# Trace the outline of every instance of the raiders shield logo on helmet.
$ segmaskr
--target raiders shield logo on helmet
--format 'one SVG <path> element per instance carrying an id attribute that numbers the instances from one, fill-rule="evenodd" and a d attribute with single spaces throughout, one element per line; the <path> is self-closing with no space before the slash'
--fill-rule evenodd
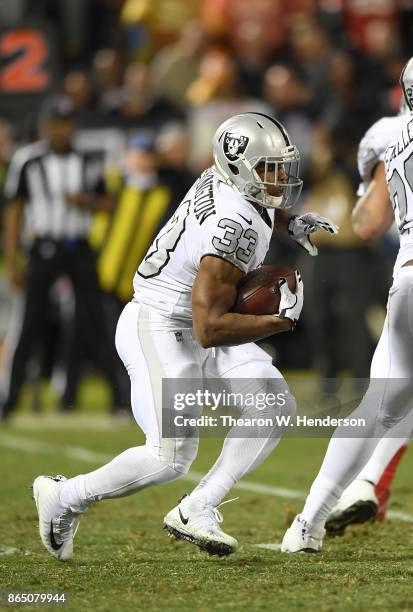
<path id="1" fill-rule="evenodd" d="M 237 160 L 241 154 L 243 154 L 246 148 L 249 141 L 248 137 L 237 134 L 226 132 L 223 145 L 224 153 L 227 159 L 232 162 Z"/>

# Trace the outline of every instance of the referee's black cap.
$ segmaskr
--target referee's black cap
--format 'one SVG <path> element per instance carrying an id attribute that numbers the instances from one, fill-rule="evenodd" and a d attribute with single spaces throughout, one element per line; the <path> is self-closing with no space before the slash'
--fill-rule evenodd
<path id="1" fill-rule="evenodd" d="M 55 95 L 45 99 L 40 109 L 39 118 L 41 122 L 53 119 L 73 119 L 75 114 L 75 108 L 73 102 L 70 97 L 63 95 Z"/>

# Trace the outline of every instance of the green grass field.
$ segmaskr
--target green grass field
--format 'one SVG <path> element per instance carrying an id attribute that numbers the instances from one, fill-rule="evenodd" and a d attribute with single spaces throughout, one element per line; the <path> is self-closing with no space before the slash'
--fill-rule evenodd
<path id="1" fill-rule="evenodd" d="M 260 548 L 256 544 L 279 543 L 291 518 L 302 506 L 302 500 L 277 496 L 274 491 L 261 492 L 238 489 L 239 500 L 224 507 L 225 529 L 236 537 L 241 544 L 239 552 L 228 558 L 208 557 L 187 543 L 172 541 L 162 529 L 162 517 L 194 483 L 187 479 L 144 491 L 132 497 L 103 502 L 92 508 L 82 520 L 75 542 L 75 556 L 71 562 L 61 563 L 50 557 L 42 547 L 37 532 L 35 507 L 28 489 L 35 475 L 60 473 L 69 476 L 95 468 L 106 458 L 143 441 L 138 427 L 132 423 L 114 423 L 102 414 L 82 413 L 65 418 L 49 416 L 22 416 L 0 429 L 1 520 L 0 525 L 0 591 L 45 592 L 66 592 L 69 598 L 64 610 L 128 611 L 145 610 L 318 610 L 322 611 L 377 610 L 413 610 L 412 588 L 413 568 L 413 524 L 392 518 L 381 524 L 353 527 L 345 537 L 326 540 L 324 551 L 318 555 L 282 555 L 279 551 Z M 327 440 L 290 438 L 282 441 L 270 458 L 244 481 L 302 492 L 307 491 L 322 459 Z M 401 464 L 393 490 L 391 510 L 413 515 L 413 455 L 410 451 Z M 220 440 L 203 439 L 193 472 L 205 472 L 219 453 Z M 20 609 L 39 609 L 32 606 L 20 606 Z"/>

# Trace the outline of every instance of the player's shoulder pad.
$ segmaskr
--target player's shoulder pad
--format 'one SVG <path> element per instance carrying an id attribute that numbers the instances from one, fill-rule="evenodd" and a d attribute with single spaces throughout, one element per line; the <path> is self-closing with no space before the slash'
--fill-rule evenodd
<path id="1" fill-rule="evenodd" d="M 403 127 L 408 119 L 407 114 L 393 117 L 384 117 L 375 122 L 367 131 L 361 140 L 359 145 L 357 158 L 359 174 L 364 182 L 369 183 L 372 173 L 376 165 L 381 161 L 383 161 L 385 152 L 388 147 L 394 140 L 396 135 Z"/>

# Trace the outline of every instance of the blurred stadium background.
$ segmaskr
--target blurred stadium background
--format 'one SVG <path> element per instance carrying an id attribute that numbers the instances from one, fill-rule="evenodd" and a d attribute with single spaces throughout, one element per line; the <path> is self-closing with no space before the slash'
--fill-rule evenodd
<path id="1" fill-rule="evenodd" d="M 356 160 L 357 144 L 368 127 L 379 117 L 396 113 L 401 99 L 397 78 L 412 49 L 413 2 L 392 0 L 292 0 L 288 3 L 274 0 L 192 0 L 161 0 L 155 3 L 142 0 L 116 0 L 48 1 L 2 0 L 0 51 L 0 193 L 4 186 L 11 157 L 21 146 L 39 139 L 39 112 L 50 94 L 62 93 L 71 98 L 75 111 L 75 145 L 84 150 L 103 151 L 105 185 L 115 204 L 113 215 L 100 210 L 92 221 L 88 238 L 97 255 L 97 264 L 104 299 L 106 324 L 112 337 L 120 306 L 131 297 L 131 278 L 158 226 L 171 214 L 195 176 L 211 163 L 210 141 L 218 124 L 234 113 L 253 109 L 275 115 L 284 123 L 301 153 L 305 188 L 299 207 L 327 214 L 342 228 L 338 237 L 321 236 L 318 258 L 305 257 L 294 244 L 275 241 L 268 260 L 299 266 L 306 283 L 306 307 L 298 332 L 267 342 L 281 370 L 312 370 L 329 379 L 344 371 L 357 378 L 368 377 L 370 359 L 381 324 L 396 244 L 391 234 L 378 243 L 363 243 L 351 232 L 350 213 L 355 201 L 358 179 Z M 50 298 L 50 323 L 28 365 L 34 407 L 39 406 L 39 380 L 52 379 L 56 405 L 71 409 L 76 402 L 78 376 L 64 394 L 70 321 L 74 313 L 71 285 L 64 277 L 53 287 Z M 124 232 L 121 239 L 130 251 L 128 259 L 119 244 L 122 227 L 122 186 L 118 177 L 125 171 L 125 151 L 132 135 L 132 163 L 147 179 L 147 190 L 155 197 L 150 206 L 159 210 L 150 224 L 139 222 L 129 213 L 139 244 Z M 2 381 L 7 387 L 11 358 L 19 333 L 19 319 L 24 290 L 11 290 L 6 271 L 1 280 L 0 334 L 2 342 Z M 22 238 L 22 258 L 29 251 L 33 237 L 28 219 Z M 81 359 L 83 373 L 97 370 L 95 360 Z M 126 403 L 118 397 L 112 404 Z"/>
<path id="2" fill-rule="evenodd" d="M 329 217 L 342 228 L 338 237 L 320 236 L 318 258 L 306 257 L 294 243 L 275 240 L 267 261 L 296 266 L 302 271 L 306 292 L 304 312 L 297 331 L 264 342 L 282 372 L 304 373 L 313 381 L 313 392 L 325 397 L 336 391 L 333 380 L 340 375 L 360 379 L 368 376 L 370 361 L 383 319 L 393 260 L 399 244 L 392 232 L 377 243 L 363 243 L 352 233 L 350 217 L 359 181 L 355 154 L 361 137 L 375 120 L 398 112 L 401 96 L 397 80 L 404 63 L 413 53 L 413 0 L 105 0 L 0 0 L 0 197 L 4 213 L 8 199 L 4 187 L 15 152 L 39 139 L 39 115 L 53 94 L 71 98 L 75 124 L 74 145 L 84 152 L 101 153 L 103 192 L 111 198 L 112 208 L 95 212 L 86 237 L 95 258 L 101 293 L 103 323 L 113 345 L 114 327 L 122 305 L 131 298 L 133 273 L 159 227 L 173 212 L 193 179 L 211 163 L 211 138 L 217 126 L 230 115 L 250 109 L 274 115 L 283 122 L 300 151 L 304 190 L 298 210 L 315 210 Z M 67 583 L 59 570 L 52 574 L 36 540 L 34 512 L 21 492 L 36 472 L 48 473 L 51 458 L 55 469 L 72 473 L 95 466 L 99 452 L 101 460 L 140 440 L 136 425 L 130 421 L 112 423 L 109 415 L 126 416 L 128 391 L 121 365 L 113 354 L 114 378 L 104 376 L 105 365 L 82 348 L 73 354 L 73 346 L 82 344 L 77 332 L 74 290 L 65 273 L 51 286 L 46 319 L 25 359 L 25 384 L 0 435 L 4 482 L 17 475 L 5 492 L 12 501 L 6 517 L 21 517 L 10 532 L 5 522 L 0 549 L 13 560 L 4 588 L 64 585 L 84 598 L 87 588 L 80 578 Z M 315 475 L 326 441 L 286 441 L 257 474 L 257 482 L 303 492 Z M 120 537 L 122 556 L 102 572 L 115 584 L 118 577 L 116 563 L 124 567 L 134 550 L 124 542 L 152 532 L 183 487 L 175 484 L 117 505 L 126 529 Z M 0 283 L 1 389 L 6 400 L 13 354 L 20 335 L 25 289 L 2 259 Z M 250 490 L 242 521 L 243 536 L 247 543 L 274 540 L 270 522 L 276 520 L 279 541 L 291 502 L 279 501 L 275 520 L 271 497 L 258 498 Z M 160 609 L 163 597 L 171 596 L 169 609 L 187 609 L 172 575 L 177 551 L 160 549 L 165 559 L 165 594 L 151 583 L 152 552 L 159 542 L 147 537 L 142 565 L 134 568 L 153 595 L 154 609 Z M 329 559 L 330 565 L 317 568 L 320 578 L 306 608 L 351 610 L 350 601 L 342 608 L 338 593 L 325 593 L 326 608 L 318 598 L 330 570 L 341 585 L 347 585 L 339 567 L 356 567 L 358 561 L 342 543 L 342 557 Z M 385 600 L 386 581 L 406 575 L 406 566 L 393 564 L 393 573 L 375 565 L 378 559 L 370 557 L 358 610 Z M 119 545 L 111 530 L 118 519 L 115 510 L 95 521 L 99 535 L 84 534 L 95 578 L 99 573 L 99 555 L 109 555 Z M 407 460 L 398 476 L 396 510 L 408 517 L 413 506 L 407 495 L 409 464 Z M 234 568 L 222 608 L 254 609 L 245 583 L 245 607 L 234 600 L 240 578 Z M 28 217 L 21 235 L 21 267 L 23 271 L 35 237 Z M 264 566 L 271 556 L 265 551 L 261 568 L 252 575 L 270 595 L 273 577 Z M 99 609 L 113 609 L 116 600 L 95 599 L 104 586 L 100 576 L 87 603 Z M 218 451 L 210 440 L 201 453 L 199 464 L 204 469 Z M 122 178 L 129 171 L 141 177 L 132 194 L 126 191 Z M 258 502 L 264 509 L 259 522 L 248 531 L 247 523 Z M 20 557 L 4 551 L 33 555 L 25 571 L 19 574 Z M 205 587 L 216 579 L 209 564 L 204 563 Z M 288 567 L 297 580 L 302 572 L 290 559 Z M 284 594 L 291 609 L 298 609 L 300 601 Z M 240 531 L 234 512 L 227 528 Z M 131 592 L 122 609 L 135 609 Z M 142 527 L 133 526 L 137 503 Z M 195 553 L 185 551 L 182 560 L 198 559 Z M 375 543 L 374 534 L 366 528 L 366 542 Z M 399 609 L 405 609 L 407 595 L 400 595 Z M 239 565 L 250 563 L 248 550 Z M 307 562 L 308 580 L 316 580 Z M 266 600 L 255 609 L 268 609 Z M 201 604 L 208 610 L 208 596 Z"/>

